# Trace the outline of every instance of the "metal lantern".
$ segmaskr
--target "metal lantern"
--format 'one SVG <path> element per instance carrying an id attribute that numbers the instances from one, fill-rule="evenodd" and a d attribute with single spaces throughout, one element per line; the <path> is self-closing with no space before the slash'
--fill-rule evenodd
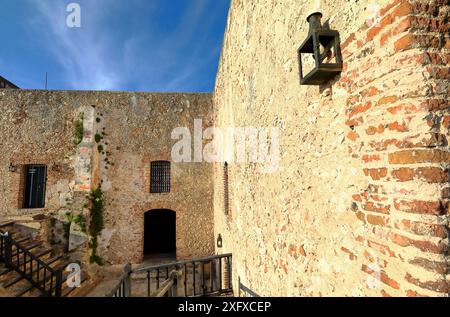
<path id="1" fill-rule="evenodd" d="M 322 13 L 316 12 L 308 16 L 307 20 L 309 24 L 309 33 L 306 39 L 298 50 L 299 67 L 300 75 L 300 85 L 322 85 L 327 83 L 337 75 L 342 72 L 342 65 L 343 67 L 340 45 L 339 32 L 335 30 L 331 30 L 322 26 L 321 21 Z M 305 75 L 304 70 L 305 63 L 301 59 L 308 55 L 313 58 L 314 67 L 310 72 Z"/>
<path id="2" fill-rule="evenodd" d="M 18 165 L 14 165 L 11 163 L 10 162 L 9 168 L 9 172 L 13 173 L 17 172 L 18 168 Z"/>
<path id="3" fill-rule="evenodd" d="M 222 248 L 223 244 L 223 242 L 221 234 L 219 234 L 217 240 L 217 246 L 218 248 Z"/>
<path id="4" fill-rule="evenodd" d="M 62 168 L 60 164 L 58 164 L 55 162 L 53 162 L 51 166 L 51 170 L 55 172 L 61 172 Z"/>

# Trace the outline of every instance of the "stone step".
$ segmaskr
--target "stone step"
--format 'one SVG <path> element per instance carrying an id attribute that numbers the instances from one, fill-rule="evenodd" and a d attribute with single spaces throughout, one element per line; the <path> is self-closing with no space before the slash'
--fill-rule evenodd
<path id="1" fill-rule="evenodd" d="M 69 287 L 67 281 L 64 282 L 62 292 L 62 297 L 76 297 L 76 293 L 80 292 L 82 288 L 86 285 L 87 285 L 86 280 L 87 282 L 87 276 L 85 272 L 81 272 L 80 279 L 81 277 L 81 282 L 80 287 Z"/>
<path id="2" fill-rule="evenodd" d="M 1 222 L 0 224 L 0 228 L 4 228 L 5 227 L 14 225 L 16 223 L 13 221 L 4 221 L 6 222 Z"/>

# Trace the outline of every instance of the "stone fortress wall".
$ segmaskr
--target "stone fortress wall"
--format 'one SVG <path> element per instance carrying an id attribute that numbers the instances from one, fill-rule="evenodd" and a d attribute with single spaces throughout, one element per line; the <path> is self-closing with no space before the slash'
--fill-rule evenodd
<path id="1" fill-rule="evenodd" d="M 445 295 L 450 292 L 448 258 L 448 228 L 450 148 L 448 144 L 450 122 L 448 69 L 450 46 L 447 1 L 407 1 L 403 0 L 359 1 L 248 1 L 234 0 L 231 5 L 214 97 L 214 120 L 217 127 L 276 127 L 280 134 L 280 169 L 272 174 L 257 173 L 258 164 L 232 163 L 234 150 L 230 145 L 224 148 L 224 156 L 228 161 L 228 194 L 224 182 L 224 163 L 216 164 L 214 188 L 215 236 L 222 235 L 224 248 L 216 248 L 218 253 L 233 252 L 234 288 L 239 280 L 260 295 L 272 296 L 392 296 Z M 323 12 L 323 23 L 340 32 L 344 69 L 341 75 L 325 86 L 300 86 L 296 51 L 308 34 L 307 16 L 316 11 Z M 224 206 L 228 195 L 229 210 Z"/>
<path id="2" fill-rule="evenodd" d="M 171 155 L 172 145 L 177 141 L 171 139 L 171 131 L 177 127 L 186 127 L 193 131 L 194 119 L 202 119 L 205 128 L 212 125 L 212 98 L 210 94 L 178 94 L 58 91 L 0 90 L 0 167 L 0 214 L 38 228 L 48 221 L 44 216 L 63 215 L 67 212 L 89 216 L 86 197 L 91 190 L 101 186 L 104 194 L 105 210 L 104 218 L 105 228 L 100 236 L 99 255 L 109 264 L 121 264 L 126 262 L 141 263 L 143 255 L 144 213 L 154 209 L 169 209 L 176 212 L 177 239 L 177 258 L 187 258 L 212 254 L 214 249 L 212 214 L 212 165 L 205 163 L 171 163 L 171 192 L 166 194 L 150 194 L 150 162 L 158 160 L 172 161 Z M 23 209 L 23 167 L 28 164 L 44 164 L 48 167 L 45 209 Z M 75 124 L 82 116 L 84 129 L 82 143 L 74 144 Z M 18 167 L 16 172 L 9 172 L 10 163 Z"/>

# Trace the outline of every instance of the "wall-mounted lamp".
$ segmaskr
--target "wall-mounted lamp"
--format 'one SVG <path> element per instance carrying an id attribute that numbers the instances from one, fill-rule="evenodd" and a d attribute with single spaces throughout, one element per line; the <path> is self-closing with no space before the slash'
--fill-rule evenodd
<path id="1" fill-rule="evenodd" d="M 221 234 L 219 234 L 217 240 L 217 246 L 218 248 L 222 248 L 223 244 L 223 242 Z"/>
<path id="2" fill-rule="evenodd" d="M 300 85 L 322 85 L 327 83 L 337 75 L 342 72 L 343 65 L 340 44 L 339 32 L 338 31 L 323 27 L 321 23 L 322 13 L 316 12 L 308 16 L 307 21 L 309 24 L 309 32 L 307 37 L 298 50 L 300 81 Z M 308 74 L 304 75 L 304 63 L 301 59 L 309 55 L 314 61 L 314 67 Z"/>
<path id="3" fill-rule="evenodd" d="M 9 172 L 13 173 L 17 172 L 18 168 L 18 166 L 19 165 L 15 164 L 10 163 L 9 168 Z"/>
<path id="4" fill-rule="evenodd" d="M 60 172 L 61 170 L 61 165 L 60 165 L 55 162 L 53 162 L 51 166 L 51 170 L 55 172 Z"/>

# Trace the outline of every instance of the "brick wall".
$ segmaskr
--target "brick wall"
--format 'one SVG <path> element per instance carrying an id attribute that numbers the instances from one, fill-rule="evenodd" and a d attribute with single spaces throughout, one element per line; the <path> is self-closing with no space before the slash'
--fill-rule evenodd
<path id="1" fill-rule="evenodd" d="M 448 64 L 450 43 L 448 17 L 449 7 L 445 1 L 395 1 L 382 9 L 380 24 L 368 28 L 364 27 L 349 36 L 343 47 L 347 68 L 337 83 L 348 91 L 347 110 L 349 131 L 347 137 L 353 143 L 349 147 L 349 153 L 364 164 L 363 172 L 368 181 L 367 187 L 354 195 L 354 211 L 357 219 L 365 224 L 365 235 L 356 238 L 365 248 L 361 270 L 369 274 L 375 274 L 368 266 L 371 262 L 380 264 L 380 279 L 383 284 L 382 295 L 431 295 L 448 294 L 450 289 L 447 277 L 449 268 L 445 258 L 448 252 L 448 195 L 450 156 L 448 144 L 449 131 L 448 118 L 450 111 L 448 100 L 448 82 L 450 78 Z M 367 52 L 364 56 L 358 52 Z"/>
<path id="2" fill-rule="evenodd" d="M 448 67 L 449 50 L 448 21 L 449 6 L 446 1 L 389 1 L 376 1 L 378 22 L 369 21 L 372 1 L 320 1 L 320 6 L 308 1 L 291 1 L 258 3 L 232 2 L 215 92 L 215 121 L 217 126 L 277 126 L 281 135 L 281 169 L 270 175 L 257 174 L 252 164 L 230 164 L 230 218 L 223 214 L 223 165 L 215 167 L 215 234 L 223 235 L 224 247 L 216 252 L 233 252 L 234 285 L 239 276 L 243 283 L 262 295 L 276 295 L 415 296 L 438 296 L 449 294 L 448 272 L 449 140 Z M 296 56 L 296 50 L 308 32 L 306 17 L 314 11 L 321 11 L 332 28 L 340 31 L 345 70 L 329 85 L 318 87 L 299 86 Z M 232 150 L 225 148 L 225 155 Z"/>

